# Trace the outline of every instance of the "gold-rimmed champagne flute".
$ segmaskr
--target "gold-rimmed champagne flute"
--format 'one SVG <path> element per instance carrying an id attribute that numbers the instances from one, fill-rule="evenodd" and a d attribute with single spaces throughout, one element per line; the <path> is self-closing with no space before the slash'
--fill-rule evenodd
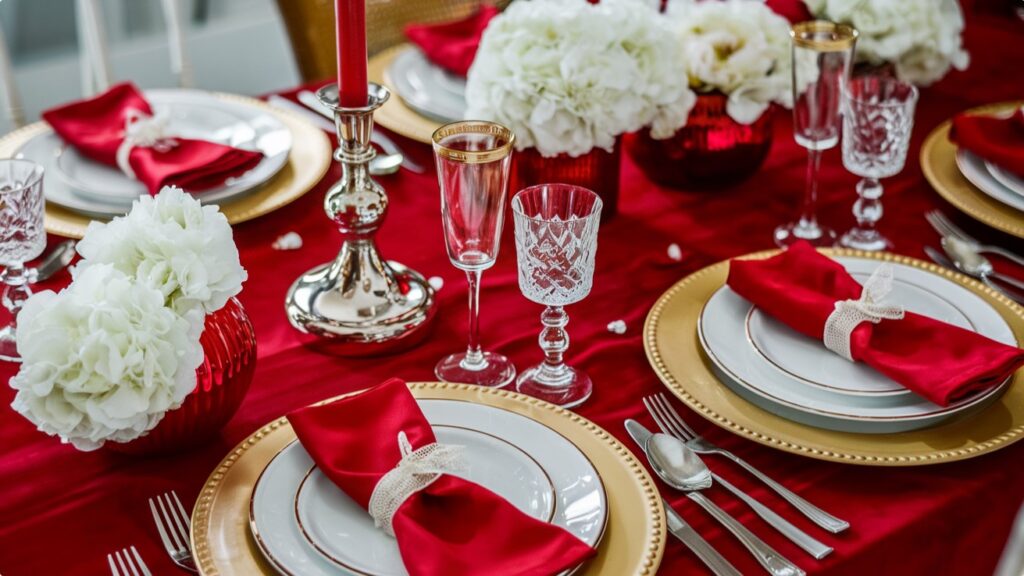
<path id="1" fill-rule="evenodd" d="M 466 351 L 446 356 L 435 367 L 435 375 L 443 381 L 497 387 L 509 384 L 515 376 L 515 368 L 508 358 L 496 353 L 481 350 L 479 334 L 479 293 L 482 272 L 492 266 L 497 258 L 503 225 L 514 136 L 511 130 L 499 124 L 482 121 L 461 121 L 442 126 L 434 132 L 432 138 L 441 196 L 442 221 L 448 255 L 453 265 L 466 272 L 469 285 L 469 341 Z"/>
<path id="2" fill-rule="evenodd" d="M 793 25 L 791 32 L 792 40 L 792 74 L 794 135 L 798 144 L 808 149 L 808 159 L 804 194 L 798 221 L 776 227 L 774 238 L 777 245 L 785 247 L 797 241 L 804 240 L 816 246 L 832 246 L 837 237 L 834 231 L 819 224 L 817 218 L 817 206 L 819 171 L 822 151 L 835 147 L 839 141 L 841 126 L 842 95 L 848 80 L 858 33 L 852 26 L 825 21 L 809 21 Z"/>

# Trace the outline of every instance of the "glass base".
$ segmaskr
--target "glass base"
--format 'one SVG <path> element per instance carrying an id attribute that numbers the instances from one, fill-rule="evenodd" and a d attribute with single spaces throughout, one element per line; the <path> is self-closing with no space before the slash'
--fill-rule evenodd
<path id="1" fill-rule="evenodd" d="M 545 367 L 543 364 L 529 369 L 522 373 L 516 383 L 516 391 L 565 408 L 570 408 L 580 405 L 590 397 L 593 387 L 592 382 L 588 375 L 566 365 L 564 375 L 556 386 L 543 382 L 541 374 Z"/>
<path id="2" fill-rule="evenodd" d="M 8 325 L 0 329 L 0 361 L 17 362 L 21 362 L 22 360 L 17 350 L 15 331 L 12 326 Z"/>
<path id="3" fill-rule="evenodd" d="M 777 246 L 784 249 L 798 241 L 803 240 L 816 247 L 830 247 L 835 245 L 836 239 L 836 234 L 832 229 L 815 224 L 809 225 L 802 222 L 797 222 L 777 227 L 774 232 L 774 239 Z"/>
<path id="4" fill-rule="evenodd" d="M 514 366 L 509 359 L 499 354 L 488 352 L 482 352 L 482 361 L 478 363 L 467 362 L 467 352 L 462 352 L 445 357 L 435 366 L 435 374 L 440 381 L 499 388 L 509 384 L 515 377 L 516 371 Z"/>
<path id="5" fill-rule="evenodd" d="M 857 228 L 853 228 L 844 234 L 840 239 L 840 244 L 845 247 L 868 251 L 876 251 L 891 250 L 892 244 L 890 241 L 875 230 L 865 230 Z"/>

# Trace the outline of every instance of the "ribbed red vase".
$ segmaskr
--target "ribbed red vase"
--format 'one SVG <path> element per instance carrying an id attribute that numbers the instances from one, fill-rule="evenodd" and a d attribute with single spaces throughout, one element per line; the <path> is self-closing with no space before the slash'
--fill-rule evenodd
<path id="1" fill-rule="evenodd" d="M 688 189 L 713 189 L 733 185 L 750 177 L 761 167 L 771 147 L 773 131 L 772 122 L 774 108 L 770 107 L 752 124 L 746 125 L 736 122 L 726 112 L 727 95 L 719 93 L 698 94 L 697 102 L 688 117 L 687 124 L 668 139 L 656 140 L 645 130 L 628 136 L 625 145 L 630 156 L 652 181 L 668 187 Z"/>
<path id="2" fill-rule="evenodd" d="M 135 455 L 150 455 L 172 453 L 196 446 L 218 432 L 236 412 L 249 388 L 254 375 L 256 360 L 256 341 L 253 326 L 245 310 L 237 299 L 231 298 L 224 307 L 206 317 L 204 330 L 200 339 L 205 357 L 196 372 L 197 386 L 186 398 L 182 406 L 167 413 L 155 428 L 142 437 L 127 443 L 108 442 L 103 446 L 113 451 Z"/>
<path id="3" fill-rule="evenodd" d="M 561 183 L 581 186 L 593 191 L 601 198 L 603 203 L 601 220 L 605 221 L 616 213 L 619 193 L 619 181 L 621 158 L 621 144 L 617 141 L 611 153 L 598 147 L 585 154 L 575 157 L 563 154 L 552 157 L 544 157 L 534 148 L 517 151 L 513 156 L 513 188 L 510 195 L 529 186 L 548 183 Z"/>

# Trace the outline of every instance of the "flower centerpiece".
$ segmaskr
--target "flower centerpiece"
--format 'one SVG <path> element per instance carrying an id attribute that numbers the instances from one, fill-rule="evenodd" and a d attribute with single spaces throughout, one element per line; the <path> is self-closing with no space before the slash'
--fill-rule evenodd
<path id="1" fill-rule="evenodd" d="M 668 139 L 660 142 L 654 130 L 638 134 L 627 143 L 631 154 L 652 180 L 672 186 L 731 184 L 747 177 L 759 168 L 771 145 L 773 105 L 792 107 L 790 36 L 790 23 L 759 0 L 675 0 L 668 3 L 664 17 L 674 34 L 677 58 L 682 62 L 689 87 L 697 94 L 696 104 L 690 109 L 684 126 Z M 690 103 L 682 102 L 676 108 L 685 109 Z"/>
<path id="2" fill-rule="evenodd" d="M 83 259 L 73 270 L 73 282 L 61 292 L 44 291 L 31 296 L 21 313 L 17 338 L 23 364 L 10 384 L 17 392 L 12 406 L 44 432 L 57 436 L 81 450 L 95 450 L 106 442 L 127 443 L 126 451 L 161 451 L 180 448 L 217 429 L 234 413 L 252 378 L 256 346 L 250 321 L 235 298 L 246 278 L 228 222 L 216 207 L 203 205 L 177 188 L 165 188 L 158 196 L 139 198 L 129 214 L 106 224 L 92 222 L 77 249 Z"/>
<path id="3" fill-rule="evenodd" d="M 489 23 L 467 78 L 467 118 L 487 119 L 510 127 L 516 135 L 515 179 L 520 187 L 543 181 L 565 182 L 593 188 L 603 199 L 607 216 L 614 212 L 618 194 L 620 135 L 650 125 L 655 136 L 669 137 L 683 124 L 696 95 L 689 89 L 672 33 L 652 4 L 638 0 L 604 0 L 596 5 L 584 0 L 518 0 Z"/>
<path id="4" fill-rule="evenodd" d="M 958 0 L 901 0 L 897 2 L 890 0 L 804 0 L 815 17 L 851 25 L 859 31 L 855 55 L 857 62 L 873 67 L 891 66 L 896 76 L 905 81 L 922 86 L 931 84 L 945 76 L 953 68 L 963 71 L 969 63 L 969 57 L 962 44 L 962 34 L 965 23 Z"/>

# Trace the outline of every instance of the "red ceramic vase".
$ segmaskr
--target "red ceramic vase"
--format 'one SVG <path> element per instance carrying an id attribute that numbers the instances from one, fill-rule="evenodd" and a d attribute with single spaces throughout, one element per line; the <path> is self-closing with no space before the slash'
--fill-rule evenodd
<path id="1" fill-rule="evenodd" d="M 603 204 L 601 221 L 605 221 L 614 215 L 617 211 L 621 157 L 621 145 L 617 141 L 611 153 L 598 147 L 585 154 L 575 157 L 563 153 L 553 157 L 544 157 L 534 148 L 518 151 L 513 156 L 513 193 L 529 186 L 548 183 L 560 183 L 576 185 L 592 190 L 601 198 Z"/>
<path id="2" fill-rule="evenodd" d="M 196 370 L 196 387 L 186 398 L 182 406 L 167 413 L 154 429 L 143 436 L 128 443 L 107 442 L 104 446 L 115 452 L 137 455 L 150 455 L 172 453 L 196 446 L 218 432 L 237 411 L 253 379 L 256 362 L 256 341 L 253 326 L 241 303 L 232 297 L 223 308 L 207 316 L 200 342 L 205 355 L 203 362 Z"/>
<path id="3" fill-rule="evenodd" d="M 743 125 L 732 119 L 726 112 L 727 95 L 716 92 L 699 95 L 685 126 L 668 139 L 656 141 L 647 130 L 630 135 L 626 140 L 626 147 L 631 157 L 652 181 L 665 186 L 684 189 L 712 189 L 725 187 L 744 181 L 760 168 L 770 149 L 773 135 L 772 122 L 775 107 L 770 107 L 750 125 Z"/>

